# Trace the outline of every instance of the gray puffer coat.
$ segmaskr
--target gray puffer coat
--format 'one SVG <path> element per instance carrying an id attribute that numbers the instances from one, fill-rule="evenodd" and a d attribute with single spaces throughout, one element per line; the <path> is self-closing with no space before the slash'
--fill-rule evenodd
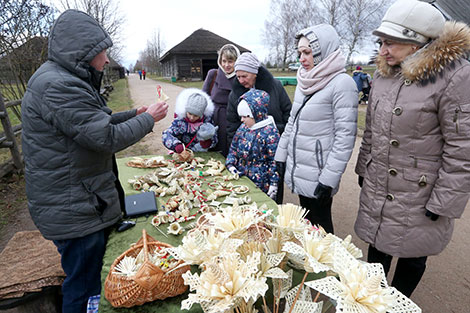
<path id="1" fill-rule="evenodd" d="M 377 58 L 377 67 L 366 117 L 366 127 L 355 171 L 364 178 L 355 230 L 359 237 L 379 250 L 392 256 L 408 258 L 439 254 L 451 240 L 455 219 L 461 217 L 470 194 L 470 63 L 463 58 L 470 50 L 470 29 L 462 23 L 447 22 L 443 34 L 431 43 L 406 59 L 400 67 L 390 67 L 383 56 Z M 426 209 L 440 216 L 435 222 L 425 216 Z"/>
<path id="2" fill-rule="evenodd" d="M 356 85 L 351 76 L 343 72 L 331 72 L 336 75 L 322 88 L 307 96 L 297 86 L 289 119 L 276 151 L 275 160 L 281 162 L 286 162 L 285 182 L 294 193 L 314 199 L 314 192 L 319 182 L 333 188 L 332 194 L 336 193 L 339 187 L 341 177 L 345 170 L 353 149 L 356 135 L 358 96 Z M 315 33 L 322 48 L 322 56 L 323 60 L 334 53 L 339 47 L 339 40 L 333 28 L 320 26 L 315 28 Z M 328 77 L 326 69 L 319 77 Z"/>
<path id="3" fill-rule="evenodd" d="M 99 53 L 113 44 L 110 38 L 94 19 L 82 12 L 69 9 L 59 17 L 52 28 L 49 39 L 48 61 L 41 66 L 30 79 L 22 104 L 23 135 L 22 140 L 25 165 L 26 189 L 29 209 L 34 222 L 45 238 L 53 240 L 67 239 L 81 237 L 105 228 L 115 223 L 121 216 L 121 208 L 118 193 L 117 171 L 113 171 L 113 163 L 114 153 L 134 144 L 152 130 L 155 121 L 149 113 L 142 113 L 136 117 L 136 110 L 113 114 L 92 84 L 88 63 Z"/>

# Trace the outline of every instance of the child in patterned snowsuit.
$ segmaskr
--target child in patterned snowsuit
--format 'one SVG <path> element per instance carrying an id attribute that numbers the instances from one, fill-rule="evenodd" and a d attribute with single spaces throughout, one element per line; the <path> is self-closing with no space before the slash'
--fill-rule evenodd
<path id="1" fill-rule="evenodd" d="M 229 152 L 226 161 L 226 166 L 232 174 L 236 173 L 245 175 L 249 178 L 264 192 L 274 199 L 276 195 L 278 187 L 279 176 L 276 170 L 276 165 L 274 157 L 280 137 L 279 132 L 276 127 L 273 117 L 267 115 L 269 99 L 269 94 L 261 90 L 251 89 L 240 97 L 237 110 L 242 122 L 233 138 Z"/>
<path id="2" fill-rule="evenodd" d="M 175 111 L 175 118 L 170 127 L 163 132 L 162 140 L 165 147 L 179 154 L 186 148 L 198 152 L 206 151 L 216 145 L 217 141 L 217 127 L 213 126 L 212 121 L 212 117 L 214 109 L 213 103 L 208 95 L 199 89 L 193 88 L 189 88 L 182 91 L 178 96 L 176 100 Z"/>

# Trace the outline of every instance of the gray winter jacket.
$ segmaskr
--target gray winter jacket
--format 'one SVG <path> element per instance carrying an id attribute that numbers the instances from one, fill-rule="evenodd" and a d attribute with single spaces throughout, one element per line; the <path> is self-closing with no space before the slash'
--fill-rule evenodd
<path id="1" fill-rule="evenodd" d="M 350 157 L 355 143 L 358 97 L 356 85 L 353 79 L 344 72 L 338 74 L 321 89 L 311 95 L 304 95 L 297 85 L 294 100 L 288 123 L 281 137 L 274 160 L 286 163 L 285 182 L 293 192 L 306 197 L 314 198 L 314 192 L 319 182 L 333 188 L 332 194 L 336 193 L 339 187 L 340 180 Z M 316 27 L 315 32 L 322 50 L 322 59 L 326 58 L 339 49 L 339 39 L 334 31 L 334 34 L 324 31 L 324 27 Z"/>
<path id="2" fill-rule="evenodd" d="M 34 222 L 45 238 L 53 240 L 67 239 L 81 237 L 100 230 L 114 224 L 121 216 L 121 208 L 118 193 L 117 171 L 113 172 L 113 163 L 114 153 L 134 144 L 152 130 L 155 121 L 149 113 L 143 113 L 137 116 L 135 110 L 113 114 L 92 84 L 88 63 L 99 53 L 113 44 L 105 30 L 94 19 L 82 12 L 69 9 L 59 17 L 51 30 L 49 41 L 48 60 L 34 74 L 29 81 L 22 105 L 23 136 L 22 140 L 25 165 L 26 189 L 29 209 Z"/>

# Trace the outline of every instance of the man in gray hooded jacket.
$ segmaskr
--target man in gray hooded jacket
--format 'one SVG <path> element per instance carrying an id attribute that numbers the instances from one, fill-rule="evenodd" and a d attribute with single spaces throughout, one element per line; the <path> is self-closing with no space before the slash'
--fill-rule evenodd
<path id="1" fill-rule="evenodd" d="M 62 266 L 67 276 L 63 284 L 63 312 L 86 312 L 88 298 L 101 293 L 100 273 L 109 228 L 121 219 L 124 194 L 118 178 L 115 153 L 137 142 L 152 130 L 154 123 L 165 117 L 168 106 L 163 102 L 120 113 L 113 114 L 99 93 L 104 64 L 110 63 L 105 50 L 113 45 L 110 37 L 97 21 L 81 11 L 67 10 L 57 18 L 49 36 L 48 59 L 34 74 L 29 81 L 22 105 L 23 137 L 22 141 L 25 164 L 26 189 L 30 213 L 35 224 L 45 238 L 53 241 L 62 257 Z"/>

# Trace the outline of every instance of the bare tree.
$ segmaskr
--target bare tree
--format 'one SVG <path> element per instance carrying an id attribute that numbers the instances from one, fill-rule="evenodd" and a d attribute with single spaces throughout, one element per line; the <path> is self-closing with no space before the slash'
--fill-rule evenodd
<path id="1" fill-rule="evenodd" d="M 160 28 L 159 30 L 154 31 L 151 36 L 147 43 L 146 47 L 144 51 L 140 52 L 140 59 L 142 62 L 142 66 L 147 72 L 151 72 L 160 75 L 161 73 L 161 64 L 159 60 L 162 55 L 165 48 L 165 44 L 161 34 Z"/>
<path id="2" fill-rule="evenodd" d="M 113 40 L 113 46 L 108 50 L 108 54 L 117 61 L 121 61 L 122 57 L 123 44 L 122 43 L 122 28 L 126 21 L 124 14 L 120 9 L 119 4 L 116 0 L 61 0 L 61 9 L 77 9 L 85 12 L 97 20 L 100 24 L 107 32 Z"/>
<path id="3" fill-rule="evenodd" d="M 273 55 L 280 59 L 280 55 L 285 51 L 284 46 L 288 39 L 284 36 L 288 33 L 282 27 L 288 24 L 295 28 L 291 31 L 290 45 L 294 46 L 294 40 L 295 32 L 303 28 L 322 23 L 330 24 L 336 29 L 340 37 L 342 49 L 346 52 L 348 65 L 353 54 L 359 52 L 359 50 L 368 39 L 373 37 L 371 33 L 379 24 L 381 18 L 391 2 L 391 0 L 306 0 L 302 1 L 292 0 L 272 0 L 269 18 L 265 23 L 265 42 L 270 48 Z M 290 20 L 281 18 L 285 14 L 290 15 Z"/>
<path id="4" fill-rule="evenodd" d="M 300 0 L 271 0 L 269 17 L 265 22 L 265 30 L 263 36 L 263 41 L 270 50 L 270 58 L 280 67 L 284 70 L 287 63 L 294 54 L 295 52 L 294 46 L 295 34 L 299 27 L 299 8 L 304 1 Z"/>
<path id="5" fill-rule="evenodd" d="M 50 7 L 46 5 L 40 0 L 26 0 L 18 1 L 0 0 L 0 9 L 2 13 L 0 16 L 0 86 L 4 96 L 7 100 L 20 99 L 23 95 L 26 88 L 26 84 L 30 77 L 36 70 L 47 58 L 47 36 L 54 19 L 54 10 Z"/>
<path id="6" fill-rule="evenodd" d="M 345 18 L 344 23 L 341 28 L 340 34 L 347 52 L 347 63 L 349 64 L 352 54 L 356 52 L 360 52 L 358 49 L 362 47 L 364 42 L 368 39 L 372 37 L 371 33 L 379 24 L 383 16 L 386 9 L 390 5 L 390 0 L 350 0 L 344 2 L 345 8 Z"/>

